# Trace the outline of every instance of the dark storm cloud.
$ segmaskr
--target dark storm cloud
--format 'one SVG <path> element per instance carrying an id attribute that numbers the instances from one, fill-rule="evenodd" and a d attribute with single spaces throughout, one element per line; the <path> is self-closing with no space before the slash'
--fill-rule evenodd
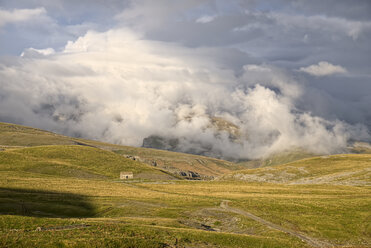
<path id="1" fill-rule="evenodd" d="M 217 47 L 232 46 L 263 59 L 270 63 L 274 62 L 281 65 L 294 67 L 308 65 L 324 61 L 343 64 L 348 68 L 368 73 L 368 65 L 370 61 L 370 54 L 371 24 L 369 18 L 356 19 L 342 14 L 343 12 L 358 13 L 362 16 L 367 16 L 370 5 L 368 1 L 362 1 L 352 4 L 347 1 L 341 1 L 333 7 L 328 2 L 320 4 L 309 1 L 261 1 L 231 1 L 240 7 L 228 12 L 223 11 L 221 1 L 198 1 L 181 4 L 175 1 L 162 1 L 167 7 L 169 2 L 173 3 L 167 8 L 155 8 L 158 2 L 142 1 L 137 2 L 131 9 L 123 11 L 118 17 L 125 25 L 129 23 L 133 28 L 144 33 L 148 39 L 152 39 L 170 42 L 177 42 L 190 47 L 219 46 Z M 198 19 L 207 17 L 208 22 L 199 22 Z M 193 16 L 188 14 L 189 12 L 193 12 Z"/>

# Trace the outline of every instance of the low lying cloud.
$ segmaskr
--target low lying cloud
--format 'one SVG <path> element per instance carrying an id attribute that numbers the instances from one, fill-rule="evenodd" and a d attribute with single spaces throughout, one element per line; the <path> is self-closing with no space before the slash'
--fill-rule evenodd
<path id="1" fill-rule="evenodd" d="M 219 55 L 209 49 L 194 49 L 175 44 L 147 40 L 129 29 L 113 29 L 106 32 L 90 32 L 74 41 L 70 41 L 62 51 L 28 49 L 24 54 L 29 56 L 18 57 L 14 62 L 0 63 L 0 120 L 30 125 L 74 136 L 101 140 L 126 145 L 141 146 L 145 137 L 156 136 L 169 140 L 176 141 L 174 149 L 179 151 L 190 152 L 226 158 L 258 158 L 287 149 L 300 148 L 313 152 L 330 153 L 344 150 L 349 140 L 360 140 L 369 139 L 368 128 L 361 124 L 351 124 L 333 117 L 326 118 L 313 115 L 310 111 L 301 109 L 303 96 L 308 93 L 306 86 L 298 81 L 286 70 L 265 64 L 247 64 L 238 73 L 218 63 L 212 58 Z M 308 71 L 320 71 L 319 75 L 327 75 L 322 67 L 338 68 L 324 61 Z"/>
<path id="2" fill-rule="evenodd" d="M 318 76 L 326 76 L 334 74 L 343 73 L 347 73 L 347 70 L 343 67 L 339 65 L 334 65 L 330 63 L 325 61 L 322 61 L 317 64 L 311 65 L 307 67 L 302 67 L 298 70 L 307 73 L 311 75 Z"/>

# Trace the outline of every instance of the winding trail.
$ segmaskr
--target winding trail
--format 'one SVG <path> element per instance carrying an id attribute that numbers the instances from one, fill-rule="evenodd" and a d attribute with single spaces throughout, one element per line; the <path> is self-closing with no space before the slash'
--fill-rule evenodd
<path id="1" fill-rule="evenodd" d="M 67 225 L 61 226 L 45 227 L 47 228 L 41 227 L 37 227 L 35 231 L 55 231 L 66 230 L 77 229 L 88 228 L 91 226 L 87 224 L 76 224 L 74 225 Z"/>
<path id="2" fill-rule="evenodd" d="M 220 207 L 230 212 L 236 213 L 247 217 L 267 226 L 273 229 L 275 229 L 284 232 L 300 239 L 304 241 L 310 245 L 314 247 L 333 247 L 333 245 L 327 242 L 321 241 L 319 241 L 315 239 L 295 231 L 286 228 L 273 223 L 263 219 L 251 213 L 235 208 L 229 207 L 228 202 L 230 201 L 226 200 L 223 200 L 220 205 Z"/>

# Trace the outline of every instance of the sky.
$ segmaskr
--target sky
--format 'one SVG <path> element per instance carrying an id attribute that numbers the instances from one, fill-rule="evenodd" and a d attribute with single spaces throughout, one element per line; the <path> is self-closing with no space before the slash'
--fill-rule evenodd
<path id="1" fill-rule="evenodd" d="M 371 141 L 371 2 L 367 0 L 329 0 L 325 1 L 283 0 L 260 1 L 250 0 L 156 0 L 79 0 L 18 0 L 10 1 L 0 0 L 0 121 L 27 125 L 67 135 L 133 146 L 141 146 L 147 137 L 160 137 L 165 144 L 176 140 L 173 150 L 223 158 L 254 159 L 291 149 L 299 149 L 322 154 L 342 152 L 354 141 Z M 223 128 L 215 120 L 223 120 L 229 127 Z M 232 136 L 231 129 L 237 129 Z"/>

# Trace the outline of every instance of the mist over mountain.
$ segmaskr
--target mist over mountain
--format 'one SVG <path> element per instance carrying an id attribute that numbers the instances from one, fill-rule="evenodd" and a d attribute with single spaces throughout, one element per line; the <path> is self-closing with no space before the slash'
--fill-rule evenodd
<path id="1" fill-rule="evenodd" d="M 314 153 L 334 153 L 343 151 L 351 141 L 370 141 L 371 119 L 371 63 L 369 58 L 371 38 L 370 2 L 359 0 L 359 7 L 348 10 L 349 1 L 337 1 L 337 8 L 320 8 L 317 1 L 281 1 L 279 6 L 268 0 L 264 5 L 256 1 L 163 1 L 155 2 L 148 1 L 108 2 L 108 9 L 93 1 L 90 8 L 69 1 L 48 3 L 40 1 L 9 3 L 1 0 L 0 39 L 5 45 L 0 48 L 0 121 L 24 124 L 69 135 L 133 146 L 151 146 L 154 141 L 160 148 L 226 158 L 259 158 L 288 149 L 301 148 Z M 58 12 L 61 7 L 66 12 Z"/>

